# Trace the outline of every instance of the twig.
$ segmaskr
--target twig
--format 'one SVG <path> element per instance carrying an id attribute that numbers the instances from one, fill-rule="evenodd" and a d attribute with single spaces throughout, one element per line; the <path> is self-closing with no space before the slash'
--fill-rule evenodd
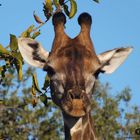
<path id="1" fill-rule="evenodd" d="M 57 13 L 60 12 L 62 12 L 62 6 L 59 4 L 57 7 L 56 11 L 52 13 L 52 16 Z M 38 30 L 40 28 L 45 24 L 47 23 L 50 18 L 48 19 L 43 23 L 39 25 L 39 26 L 32 30 L 32 32 L 34 32 Z M 66 1 L 65 3 L 69 1 L 70 0 Z"/>
<path id="2" fill-rule="evenodd" d="M 32 30 L 32 32 L 35 32 L 36 31 L 44 25 L 48 20 L 47 21 L 41 24 L 37 27 Z"/>

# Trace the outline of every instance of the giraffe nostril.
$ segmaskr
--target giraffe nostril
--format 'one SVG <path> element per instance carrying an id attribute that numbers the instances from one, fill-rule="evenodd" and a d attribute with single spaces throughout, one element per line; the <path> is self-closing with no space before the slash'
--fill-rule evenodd
<path id="1" fill-rule="evenodd" d="M 71 98 L 74 99 L 75 99 L 75 98 L 74 94 L 70 94 Z"/>
<path id="2" fill-rule="evenodd" d="M 68 98 L 73 99 L 83 99 L 84 97 L 85 91 L 84 90 L 73 88 L 75 89 L 72 89 L 68 90 L 67 94 Z"/>
<path id="3" fill-rule="evenodd" d="M 74 90 L 69 90 L 68 93 L 68 97 L 72 99 L 80 99 L 81 97 L 81 92 Z"/>
<path id="4" fill-rule="evenodd" d="M 75 94 L 75 99 L 80 99 L 81 98 L 80 94 L 81 95 L 80 93 L 75 93 L 74 96 Z"/>
<path id="5" fill-rule="evenodd" d="M 73 90 L 71 89 L 69 90 L 68 90 L 67 94 L 67 98 L 69 98 L 71 100 L 75 98 L 74 93 L 73 95 Z"/>
<path id="6" fill-rule="evenodd" d="M 66 98 L 68 99 L 66 100 L 72 100 L 72 98 L 70 94 L 67 94 Z"/>

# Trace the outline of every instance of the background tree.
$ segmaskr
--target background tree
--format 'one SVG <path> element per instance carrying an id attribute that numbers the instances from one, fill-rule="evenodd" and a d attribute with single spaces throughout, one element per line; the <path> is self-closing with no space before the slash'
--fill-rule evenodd
<path id="1" fill-rule="evenodd" d="M 9 78 L 11 76 L 7 74 L 8 78 L 6 82 L 5 80 L 6 87 L 2 87 L 2 92 L 1 97 L 3 100 L 1 104 L 1 124 L 0 135 L 1 139 L 8 139 L 6 140 L 15 139 L 35 139 L 44 140 L 42 139 L 51 140 L 59 140 L 63 139 L 63 129 L 62 118 L 61 114 L 56 106 L 50 101 L 48 103 L 46 107 L 40 100 L 34 109 L 31 104 L 32 100 L 31 87 L 27 87 L 27 83 L 29 82 L 31 74 L 33 70 L 29 69 L 25 72 L 24 77 L 26 78 L 25 81 L 19 84 L 18 82 L 13 83 L 14 79 L 16 81 L 14 74 L 11 74 L 12 78 Z M 95 128 L 98 136 L 102 139 L 111 139 L 109 140 L 119 139 L 121 140 L 127 138 L 132 138 L 138 140 L 140 136 L 135 133 L 136 128 L 139 128 L 140 120 L 140 111 L 137 106 L 127 109 L 127 105 L 131 99 L 131 95 L 130 97 L 131 92 L 129 88 L 126 88 L 114 97 L 112 97 L 113 93 L 111 95 L 109 88 L 110 86 L 107 82 L 104 86 L 101 83 L 97 82 L 96 86 L 96 90 L 93 95 L 93 100 L 92 104 L 93 108 L 92 112 L 94 120 Z M 124 104 L 123 108 L 119 105 Z M 22 91 L 22 95 L 18 94 Z M 10 88 L 7 86 L 9 84 Z M 17 88 L 12 88 L 12 86 Z"/>
<path id="2" fill-rule="evenodd" d="M 49 80 L 47 76 L 44 80 L 44 84 L 42 89 L 39 88 L 37 78 L 34 70 L 29 67 L 24 69 L 22 67 L 24 63 L 18 49 L 17 38 L 15 35 L 10 35 L 10 44 L 4 48 L 1 44 L 0 47 L 0 119 L 0 139 L 4 139 L 8 140 L 12 139 L 23 139 L 55 140 L 59 140 L 63 139 L 62 122 L 62 118 L 61 114 L 57 108 L 49 99 Z M 113 98 L 113 93 L 110 93 L 110 85 L 107 83 L 103 85 L 98 81 L 96 85 L 96 90 L 93 95 L 93 109 L 92 113 L 94 118 L 95 128 L 99 137 L 104 140 L 124 139 L 129 137 L 133 137 L 133 139 L 139 139 L 139 129 L 135 129 L 140 127 L 140 110 L 138 106 L 132 107 L 128 106 L 131 99 L 131 90 L 127 87 Z M 43 5 L 43 9 L 46 20 L 44 23 L 34 12 L 34 17 L 36 21 L 39 25 L 38 28 L 32 25 L 19 36 L 22 37 L 29 37 L 35 39 L 40 33 L 39 28 L 47 22 L 55 12 L 62 11 L 70 18 L 74 16 L 77 10 L 77 5 L 75 0 L 52 0 L 46 0 Z M 98 0 L 94 0 L 95 2 L 99 2 Z M 30 84 L 32 80 L 32 85 Z"/>

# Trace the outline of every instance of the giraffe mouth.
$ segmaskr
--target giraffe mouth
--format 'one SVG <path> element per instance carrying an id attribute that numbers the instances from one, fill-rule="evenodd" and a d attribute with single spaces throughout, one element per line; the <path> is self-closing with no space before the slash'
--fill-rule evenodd
<path id="1" fill-rule="evenodd" d="M 91 109 L 91 106 L 89 100 L 88 102 L 84 102 L 84 100 L 82 99 L 72 99 L 71 101 L 63 102 L 62 104 L 62 108 L 64 112 L 71 116 L 76 117 L 81 117 L 87 114 L 87 111 L 88 113 Z"/>

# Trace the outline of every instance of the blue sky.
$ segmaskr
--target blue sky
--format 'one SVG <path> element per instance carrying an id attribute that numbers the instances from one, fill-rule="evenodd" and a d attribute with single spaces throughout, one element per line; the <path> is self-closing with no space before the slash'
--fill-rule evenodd
<path id="1" fill-rule="evenodd" d="M 140 88 L 139 90 L 140 84 L 140 45 L 140 0 L 103 0 L 98 4 L 94 3 L 93 0 L 85 0 L 85 2 L 81 0 L 78 1 L 78 11 L 75 17 L 71 20 L 67 19 L 66 30 L 67 34 L 71 37 L 75 37 L 79 32 L 80 28 L 77 22 L 77 18 L 81 12 L 89 12 L 93 19 L 91 34 L 97 54 L 115 48 L 120 47 L 131 46 L 135 47 L 132 53 L 128 58 L 123 65 L 121 65 L 119 69 L 110 75 L 100 75 L 101 82 L 108 82 L 111 84 L 113 93 L 111 94 L 115 94 L 120 91 L 125 87 L 129 86 L 132 90 L 132 104 L 136 104 L 140 106 Z M 9 34 L 14 34 L 18 36 L 28 27 L 33 24 L 37 25 L 33 18 L 33 11 L 35 10 L 40 17 L 45 20 L 42 10 L 42 6 L 43 0 L 26 0 L 22 1 L 16 0 L 0 0 L 1 5 L 0 8 L 0 43 L 5 46 L 9 44 Z M 41 28 L 41 35 L 36 39 L 43 45 L 46 50 L 50 51 L 52 42 L 54 36 L 53 27 L 50 20 L 46 25 Z M 45 73 L 41 70 L 37 70 L 38 75 L 41 86 Z"/>

